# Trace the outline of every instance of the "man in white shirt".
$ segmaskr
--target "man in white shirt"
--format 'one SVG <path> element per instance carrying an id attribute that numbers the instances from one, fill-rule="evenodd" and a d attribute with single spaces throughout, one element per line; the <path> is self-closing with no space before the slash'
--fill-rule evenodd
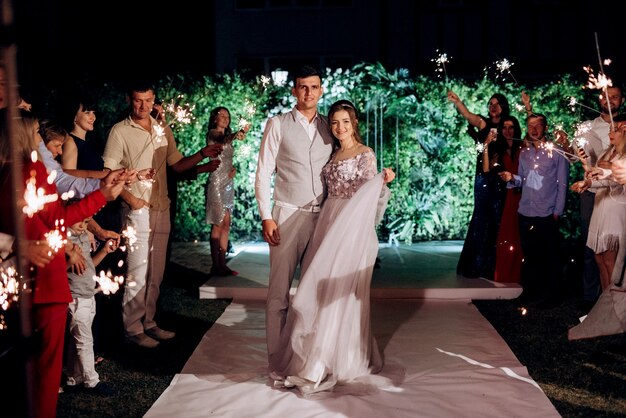
<path id="1" fill-rule="evenodd" d="M 325 194 L 324 183 L 321 177 L 321 170 L 328 161 L 333 149 L 333 141 L 327 119 L 317 112 L 317 104 L 323 93 L 320 73 L 312 67 L 302 67 L 293 77 L 292 93 L 297 100 L 296 106 L 290 112 L 278 115 L 268 120 L 261 144 L 256 175 L 255 192 L 262 222 L 263 238 L 270 246 L 270 273 L 266 311 L 266 333 L 270 373 L 275 370 L 274 357 L 279 350 L 280 333 L 285 324 L 289 303 L 289 293 L 295 272 L 314 230 L 320 206 Z M 274 176 L 274 189 L 272 197 L 271 188 L 271 178 Z M 271 199 L 275 202 L 272 209 Z"/>

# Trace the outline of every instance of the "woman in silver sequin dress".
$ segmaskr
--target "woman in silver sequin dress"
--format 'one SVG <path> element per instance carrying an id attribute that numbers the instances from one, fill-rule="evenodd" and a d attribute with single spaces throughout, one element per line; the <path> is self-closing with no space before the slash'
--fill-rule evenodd
<path id="1" fill-rule="evenodd" d="M 218 168 L 210 174 L 206 189 L 206 222 L 211 225 L 210 244 L 212 264 L 211 275 L 222 276 L 235 275 L 239 274 L 232 270 L 226 265 L 225 256 L 228 245 L 231 216 L 234 200 L 233 179 L 237 172 L 232 163 L 234 150 L 232 144 L 235 139 L 243 140 L 249 129 L 248 125 L 238 131 L 233 133 L 230 127 L 231 118 L 229 110 L 224 107 L 217 107 L 211 111 L 207 136 L 207 145 L 218 143 L 224 146 L 219 158 L 221 162 Z"/>

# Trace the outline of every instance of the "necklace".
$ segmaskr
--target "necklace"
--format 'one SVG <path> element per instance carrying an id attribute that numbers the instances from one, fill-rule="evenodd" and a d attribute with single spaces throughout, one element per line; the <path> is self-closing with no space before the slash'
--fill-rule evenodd
<path id="1" fill-rule="evenodd" d="M 356 141 L 352 141 L 352 145 L 348 146 L 350 147 L 341 148 L 342 153 L 343 152 L 346 152 L 350 150 L 355 148 L 358 144 Z"/>

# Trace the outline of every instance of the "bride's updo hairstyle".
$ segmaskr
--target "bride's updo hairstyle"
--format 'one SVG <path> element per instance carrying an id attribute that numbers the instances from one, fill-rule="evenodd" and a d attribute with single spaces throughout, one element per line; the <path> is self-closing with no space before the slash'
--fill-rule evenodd
<path id="1" fill-rule="evenodd" d="M 362 144 L 363 142 L 359 133 L 358 114 L 354 105 L 350 101 L 346 100 L 339 100 L 332 104 L 329 110 L 328 117 L 329 125 L 333 115 L 339 111 L 343 110 L 348 112 L 354 132 L 354 138 L 357 143 Z"/>

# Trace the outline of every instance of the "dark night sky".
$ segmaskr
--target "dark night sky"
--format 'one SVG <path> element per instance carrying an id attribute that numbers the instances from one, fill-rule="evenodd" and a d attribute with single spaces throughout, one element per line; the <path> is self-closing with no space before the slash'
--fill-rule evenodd
<path id="1" fill-rule="evenodd" d="M 211 52 L 214 37 L 210 28 L 211 16 L 197 12 L 198 7 L 211 8 L 211 2 L 204 4 L 200 1 L 178 0 L 166 6 L 159 6 L 159 2 L 107 0 L 103 1 L 49 0 L 14 0 L 18 58 L 18 76 L 21 84 L 28 88 L 58 84 L 68 80 L 89 79 L 116 81 L 131 77 L 159 78 L 164 75 L 178 73 L 208 73 L 214 66 Z"/>
<path id="2" fill-rule="evenodd" d="M 18 79 L 26 90 L 44 89 L 67 81 L 90 79 L 98 81 L 118 81 L 137 77 L 157 79 L 170 74 L 211 74 L 215 64 L 212 1 L 225 1 L 230 3 L 235 0 L 176 0 L 165 5 L 157 1 L 133 0 L 81 0 L 13 0 L 18 52 Z M 597 68 L 591 24 L 581 29 L 587 33 L 576 49 L 586 56 L 576 63 L 550 60 L 549 54 L 536 62 L 527 62 L 511 57 L 517 64 L 514 68 L 522 80 L 527 71 L 565 71 L 583 74 L 581 65 L 590 64 Z M 621 25 L 596 23 L 601 26 L 600 41 L 604 54 L 618 58 L 623 53 Z M 574 38 L 566 30 L 578 30 L 561 21 L 557 36 Z M 455 70 L 462 74 L 463 62 L 455 56 Z M 541 39 L 541 32 L 527 34 L 529 39 Z M 469 67 L 478 72 L 483 67 L 473 62 Z M 484 42 L 495 42 L 485 36 Z M 235 29 L 245 33 L 246 28 Z M 208 13 L 200 8 L 211 9 Z M 536 41 L 533 47 L 539 47 Z"/>

